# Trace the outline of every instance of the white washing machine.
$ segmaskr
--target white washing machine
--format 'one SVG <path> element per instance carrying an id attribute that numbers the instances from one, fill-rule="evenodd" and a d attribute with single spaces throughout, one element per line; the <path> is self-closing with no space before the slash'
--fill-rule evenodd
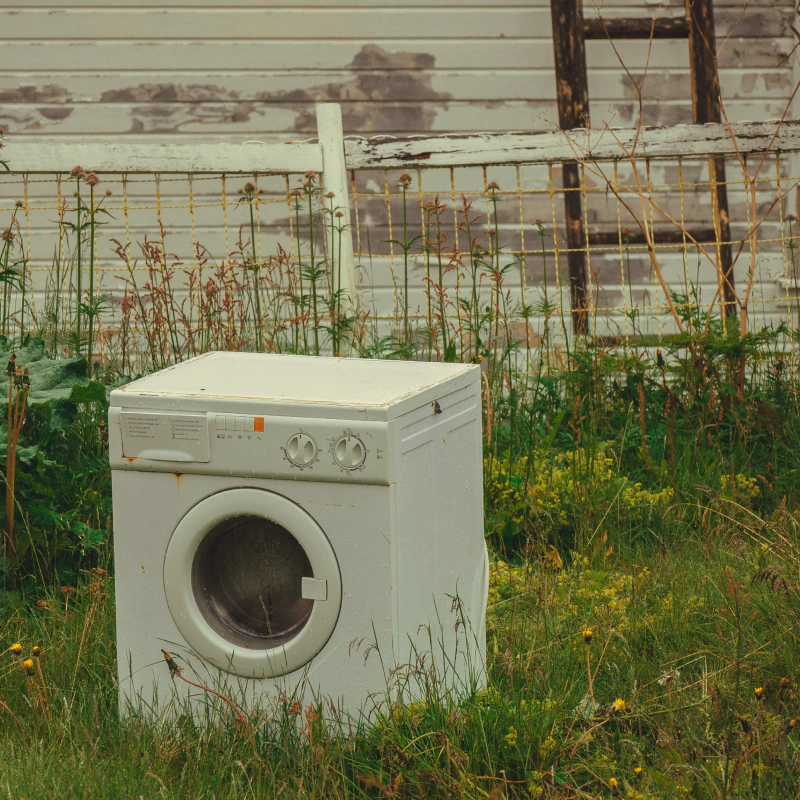
<path id="1" fill-rule="evenodd" d="M 239 702 L 263 708 L 275 702 L 324 700 L 350 718 L 373 712 L 375 703 L 395 695 L 404 679 L 406 697 L 422 693 L 434 670 L 443 690 L 465 691 L 484 679 L 488 562 L 483 532 L 480 369 L 469 365 L 218 352 L 201 356 L 126 385 L 110 394 L 109 435 L 113 493 L 119 681 L 122 713 L 133 707 L 160 714 L 173 699 L 203 701 L 203 691 L 171 679 L 160 649 L 172 652 L 188 679 L 231 692 Z"/>

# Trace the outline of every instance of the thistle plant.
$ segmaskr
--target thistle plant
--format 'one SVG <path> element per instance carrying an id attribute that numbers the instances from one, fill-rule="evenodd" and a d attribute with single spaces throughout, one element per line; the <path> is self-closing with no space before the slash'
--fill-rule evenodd
<path id="1" fill-rule="evenodd" d="M 16 289 L 23 295 L 22 315 L 22 330 L 24 330 L 24 278 L 23 271 L 27 262 L 27 258 L 25 253 L 17 214 L 23 206 L 22 201 L 17 201 L 11 216 L 9 227 L 0 233 L 0 283 L 2 283 L 2 304 L 0 308 L 0 332 L 7 336 L 10 332 L 12 292 Z"/>
<path id="2" fill-rule="evenodd" d="M 481 327 L 480 318 L 480 291 L 481 279 L 485 274 L 481 268 L 484 262 L 485 251 L 481 246 L 477 237 L 473 233 L 474 227 L 479 224 L 482 219 L 481 215 L 472 215 L 472 203 L 462 194 L 462 204 L 458 211 L 459 218 L 458 229 L 465 234 L 469 243 L 467 254 L 468 259 L 467 268 L 470 279 L 470 295 L 467 299 L 463 297 L 458 300 L 467 315 L 467 323 L 472 349 L 472 361 L 477 363 L 484 354 L 480 332 Z"/>
<path id="3" fill-rule="evenodd" d="M 543 281 L 543 297 L 541 302 L 534 310 L 543 316 L 543 330 L 541 350 L 543 352 L 547 373 L 551 371 L 551 349 L 550 320 L 557 309 L 555 305 L 551 303 L 549 295 L 547 264 L 547 252 L 546 243 L 547 233 L 543 219 L 536 219 L 535 225 L 540 241 Z M 563 341 L 568 342 L 566 329 L 562 327 Z M 564 326 L 563 314 L 560 321 Z"/>
<path id="4" fill-rule="evenodd" d="M 250 233 L 249 251 L 243 263 L 250 297 L 250 305 L 254 314 L 254 328 L 256 352 L 261 352 L 263 347 L 263 322 L 261 306 L 261 264 L 256 252 L 256 230 L 254 206 L 259 195 L 263 194 L 263 190 L 257 188 L 254 183 L 248 181 L 239 192 L 240 196 L 239 203 L 248 205 Z M 250 279 L 252 274 L 252 286 Z"/>
<path id="5" fill-rule="evenodd" d="M 455 360 L 455 342 L 450 340 L 447 310 L 451 305 L 445 285 L 445 276 L 459 264 L 460 258 L 458 251 L 454 250 L 449 259 L 445 251 L 447 236 L 442 224 L 442 217 L 447 207 L 437 196 L 425 206 L 426 216 L 424 245 L 423 249 L 428 264 L 433 256 L 437 270 L 437 279 L 426 278 L 426 291 L 430 308 L 432 300 L 436 310 L 432 314 L 436 321 L 435 327 L 430 326 L 429 337 L 432 347 L 436 350 L 438 358 L 446 360 Z"/>
<path id="6" fill-rule="evenodd" d="M 0 125 L 0 151 L 4 146 L 4 141 L 3 143 L 4 135 L 4 128 Z M 4 159 L 0 159 L 0 165 L 8 172 L 10 172 L 10 168 L 8 164 Z"/>
<path id="7" fill-rule="evenodd" d="M 82 285 L 83 273 L 82 256 L 83 234 L 83 211 L 81 197 L 81 182 L 84 172 L 81 166 L 77 165 L 70 171 L 70 177 L 74 178 L 76 183 L 75 197 L 76 201 L 76 221 L 73 227 L 76 237 L 77 298 L 76 307 L 76 322 L 73 334 L 73 352 L 80 353 L 82 348 Z"/>
<path id="8" fill-rule="evenodd" d="M 96 188 L 100 181 L 95 172 L 88 172 L 76 165 L 70 172 L 70 177 L 75 180 L 75 223 L 65 223 L 61 214 L 60 227 L 66 226 L 76 234 L 76 253 L 74 266 L 76 282 L 75 291 L 75 325 L 69 337 L 72 352 L 78 355 L 83 355 L 85 346 L 86 351 L 85 355 L 90 373 L 94 370 L 93 357 L 95 342 L 95 326 L 104 311 L 106 297 L 97 294 L 95 285 L 97 265 L 96 251 L 97 229 L 105 223 L 99 218 L 112 216 L 103 206 L 105 199 L 111 196 L 112 192 L 108 189 L 103 197 L 96 199 Z M 88 285 L 85 298 L 83 285 L 84 271 L 88 267 Z M 82 183 L 89 187 L 89 200 L 88 205 L 82 192 Z M 84 265 L 84 249 L 88 243 L 89 259 L 88 265 Z M 84 337 L 84 318 L 88 327 Z M 56 280 L 56 290 L 58 293 L 60 281 Z M 83 241 L 88 235 L 88 242 Z"/>
<path id="9" fill-rule="evenodd" d="M 422 233 L 408 239 L 408 192 L 412 179 L 408 173 L 402 173 L 397 180 L 402 192 L 403 224 L 403 236 L 402 240 L 393 239 L 386 242 L 400 247 L 403 253 L 403 334 L 406 346 L 411 342 L 411 333 L 409 309 L 409 253 L 416 243 L 424 238 Z"/>
<path id="10" fill-rule="evenodd" d="M 299 278 L 299 292 L 291 288 L 293 275 L 289 273 L 290 292 L 294 309 L 294 318 L 297 322 L 293 327 L 293 350 L 298 353 L 300 349 L 300 332 L 305 333 L 305 325 L 301 322 L 300 315 L 301 304 L 304 292 L 303 287 L 303 263 L 300 218 L 300 213 L 303 206 L 300 202 L 304 192 L 296 187 L 290 194 L 293 199 L 292 207 L 295 214 L 295 223 L 294 227 L 296 242 L 297 271 Z M 303 343 L 307 347 L 307 342 Z"/>
<path id="11" fill-rule="evenodd" d="M 326 303 L 328 307 L 330 323 L 328 330 L 331 340 L 332 352 L 336 355 L 341 355 L 349 327 L 352 321 L 348 314 L 349 310 L 344 303 L 346 291 L 342 285 L 342 237 L 348 231 L 344 221 L 344 213 L 338 206 L 334 207 L 333 202 L 335 195 L 330 191 L 325 197 L 329 201 L 327 206 L 323 206 L 324 213 L 328 220 L 329 264 L 327 265 L 330 273 L 329 288 Z M 320 279 L 324 273 L 324 265 L 320 264 L 320 272 L 314 275 L 315 281 Z"/>
<path id="12" fill-rule="evenodd" d="M 324 264 L 318 265 L 315 261 L 315 244 L 314 211 L 313 205 L 314 199 L 319 193 L 316 174 L 312 171 L 307 171 L 304 176 L 303 189 L 307 202 L 309 245 L 309 267 L 306 274 L 310 284 L 313 333 L 314 339 L 314 355 L 320 355 L 319 336 L 319 322 L 317 296 L 317 283 L 324 275 Z M 301 297 L 302 295 L 302 282 L 301 284 Z"/>
<path id="13" fill-rule="evenodd" d="M 17 449 L 27 407 L 27 397 L 31 386 L 28 367 L 23 368 L 21 364 L 17 363 L 15 355 L 12 351 L 5 371 L 9 381 L 6 432 L 5 523 L 4 550 L 9 562 L 13 564 L 17 550 L 14 528 L 17 499 L 15 492 Z"/>
<path id="14" fill-rule="evenodd" d="M 797 232 L 798 220 L 794 214 L 787 214 L 784 219 L 788 229 L 788 236 L 785 238 L 786 246 L 789 251 L 789 261 L 791 268 L 791 278 L 794 290 L 794 295 L 797 318 L 797 326 L 800 327 L 800 292 L 797 291 L 800 284 L 800 273 L 798 270 L 798 253 Z"/>

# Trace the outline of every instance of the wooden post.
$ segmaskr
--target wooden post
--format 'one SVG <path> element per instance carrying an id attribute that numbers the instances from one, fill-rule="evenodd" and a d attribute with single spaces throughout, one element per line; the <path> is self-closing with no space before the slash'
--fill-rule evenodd
<path id="1" fill-rule="evenodd" d="M 563 130 L 589 127 L 588 86 L 582 6 L 582 0 L 551 0 L 551 5 L 559 126 Z M 567 254 L 573 327 L 575 335 L 588 334 L 587 297 L 586 240 L 583 222 L 580 170 L 576 162 L 565 162 L 562 166 L 568 253 Z"/>
<path id="2" fill-rule="evenodd" d="M 332 284 L 338 288 L 339 278 L 348 312 L 357 311 L 360 306 L 360 299 L 355 273 L 355 261 L 352 240 L 352 234 L 341 108 L 337 103 L 325 103 L 316 105 L 316 111 L 319 143 L 322 155 L 323 168 L 322 183 L 325 194 L 333 192 L 333 199 L 324 199 L 325 205 L 342 212 L 341 223 L 335 222 L 336 227 L 340 224 L 345 226 L 341 237 L 337 237 L 337 241 L 328 241 L 328 253 L 336 256 L 330 260 L 340 274 L 332 276 Z M 331 221 L 327 219 L 328 239 L 331 235 Z"/>
<path id="3" fill-rule="evenodd" d="M 713 0 L 685 0 L 685 9 L 689 32 L 693 120 L 695 124 L 718 123 L 722 122 L 719 78 L 717 68 Z M 725 162 L 722 157 L 711 157 L 709 161 L 709 178 L 711 189 L 721 287 L 723 313 L 727 317 L 736 312 L 736 302 L 730 238 Z"/>

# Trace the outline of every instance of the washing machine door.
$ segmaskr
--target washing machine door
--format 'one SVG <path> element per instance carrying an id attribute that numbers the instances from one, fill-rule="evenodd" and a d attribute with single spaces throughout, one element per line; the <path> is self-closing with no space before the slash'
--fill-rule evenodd
<path id="1" fill-rule="evenodd" d="M 273 492 L 252 488 L 239 488 L 223 491 L 202 500 L 181 519 L 170 540 L 165 558 L 164 579 L 166 598 L 175 623 L 195 653 L 223 670 L 245 677 L 260 678 L 281 676 L 305 666 L 325 645 L 337 624 L 342 596 L 340 569 L 331 543 L 314 519 L 294 502 Z"/>

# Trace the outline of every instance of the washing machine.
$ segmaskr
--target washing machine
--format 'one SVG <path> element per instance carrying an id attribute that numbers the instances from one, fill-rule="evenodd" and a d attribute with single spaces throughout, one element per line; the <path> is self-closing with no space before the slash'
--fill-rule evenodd
<path id="1" fill-rule="evenodd" d="M 209 700 L 208 692 L 170 674 L 161 650 L 169 651 L 185 679 L 222 692 L 253 709 L 277 708 L 286 702 L 319 703 L 344 718 L 368 720 L 388 702 L 422 696 L 430 690 L 466 694 L 484 681 L 488 561 L 483 531 L 480 367 L 470 365 L 226 352 L 212 352 L 139 379 L 110 393 L 109 445 L 112 473 L 120 711 L 157 714 Z"/>

